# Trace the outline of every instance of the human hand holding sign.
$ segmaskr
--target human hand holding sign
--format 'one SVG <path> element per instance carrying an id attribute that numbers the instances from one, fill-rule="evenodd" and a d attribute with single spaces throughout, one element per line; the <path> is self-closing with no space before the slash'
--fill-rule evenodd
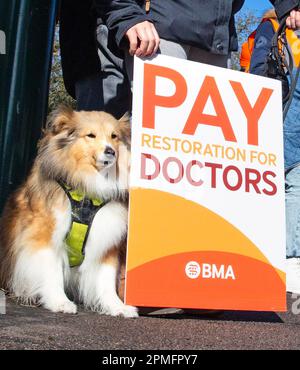
<path id="1" fill-rule="evenodd" d="M 146 21 L 139 23 L 129 29 L 126 33 L 126 35 L 129 41 L 129 52 L 131 56 L 135 55 L 141 57 L 150 56 L 156 53 L 159 47 L 160 39 L 154 25 L 151 22 Z"/>
<path id="2" fill-rule="evenodd" d="M 290 12 L 290 16 L 287 18 L 286 23 L 287 27 L 293 29 L 293 30 L 300 29 L 300 11 L 298 10 L 293 10 Z"/>

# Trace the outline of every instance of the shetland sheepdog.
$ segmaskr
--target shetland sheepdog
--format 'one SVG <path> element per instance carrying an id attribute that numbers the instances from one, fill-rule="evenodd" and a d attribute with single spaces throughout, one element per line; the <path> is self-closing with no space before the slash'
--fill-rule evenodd
<path id="1" fill-rule="evenodd" d="M 129 166 L 130 126 L 127 118 L 118 120 L 105 112 L 77 112 L 65 107 L 60 107 L 49 116 L 45 130 L 38 146 L 38 153 L 26 182 L 7 200 L 0 223 L 0 285 L 23 303 L 38 304 L 53 312 L 76 313 L 78 308 L 74 302 L 81 302 L 86 308 L 108 315 L 128 317 L 138 317 L 137 309 L 122 302 L 117 293 L 120 249 L 126 238 L 127 228 L 127 178 Z M 70 268 L 66 238 L 72 224 L 72 211 L 71 202 L 63 186 L 80 191 L 85 197 L 102 199 L 106 204 L 96 212 L 91 224 L 85 246 L 83 261 L 80 265 Z"/>

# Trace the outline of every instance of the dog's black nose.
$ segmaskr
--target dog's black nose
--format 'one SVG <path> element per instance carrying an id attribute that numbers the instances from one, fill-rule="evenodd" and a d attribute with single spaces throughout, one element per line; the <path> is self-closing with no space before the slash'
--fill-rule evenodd
<path id="1" fill-rule="evenodd" d="M 104 153 L 104 154 L 112 156 L 115 156 L 115 150 L 109 146 L 106 146 Z"/>

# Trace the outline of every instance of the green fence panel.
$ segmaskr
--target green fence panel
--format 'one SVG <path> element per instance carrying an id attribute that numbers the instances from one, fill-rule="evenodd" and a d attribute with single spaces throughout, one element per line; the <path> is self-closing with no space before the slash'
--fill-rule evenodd
<path id="1" fill-rule="evenodd" d="M 47 107 L 53 41 L 57 4 L 57 0 L 0 0 L 0 212 L 9 193 L 17 187 L 24 179 L 28 172 L 36 152 L 36 145 L 41 133 L 41 129 L 45 122 Z"/>

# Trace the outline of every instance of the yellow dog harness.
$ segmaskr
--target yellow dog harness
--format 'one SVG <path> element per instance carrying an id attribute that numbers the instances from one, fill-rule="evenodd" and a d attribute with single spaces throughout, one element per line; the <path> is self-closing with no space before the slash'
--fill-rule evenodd
<path id="1" fill-rule="evenodd" d="M 100 199 L 91 199 L 87 197 L 79 191 L 72 189 L 63 183 L 58 182 L 67 195 L 71 205 L 71 213 L 72 217 L 70 229 L 65 239 L 65 242 L 68 247 L 68 253 L 69 263 L 71 267 L 78 266 L 83 262 L 85 253 L 85 247 L 93 220 L 97 212 L 108 202 Z"/>

